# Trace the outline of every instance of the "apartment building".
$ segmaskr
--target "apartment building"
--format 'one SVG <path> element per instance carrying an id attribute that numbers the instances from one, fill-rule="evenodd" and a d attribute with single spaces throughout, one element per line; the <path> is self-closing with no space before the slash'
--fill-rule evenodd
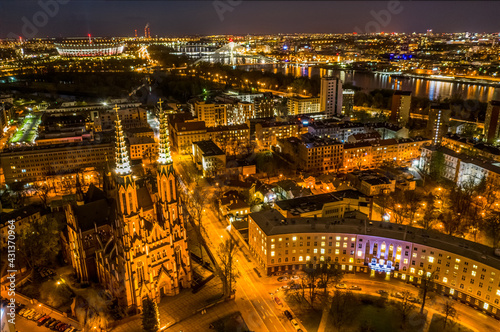
<path id="1" fill-rule="evenodd" d="M 152 161 L 157 159 L 158 153 L 158 149 L 157 144 L 155 140 L 149 137 L 130 137 L 128 140 L 129 144 L 130 158 L 132 160 L 141 160 L 143 159 Z"/>
<path id="2" fill-rule="evenodd" d="M 288 99 L 287 103 L 288 113 L 290 115 L 296 115 L 303 114 L 316 113 L 320 112 L 320 98 L 316 97 L 305 98 L 299 97 L 293 97 Z"/>
<path id="3" fill-rule="evenodd" d="M 299 135 L 300 123 L 295 121 L 285 122 L 265 121 L 267 122 L 259 122 L 255 124 L 255 135 L 256 141 L 258 145 L 267 148 L 276 145 L 279 139 L 291 137 L 298 137 Z"/>
<path id="4" fill-rule="evenodd" d="M 209 140 L 204 140 L 202 141 L 197 141 L 192 143 L 192 152 L 193 160 L 197 167 L 202 172 L 204 177 L 210 177 L 218 174 L 224 172 L 226 165 L 226 155 L 213 141 Z"/>
<path id="5" fill-rule="evenodd" d="M 333 77 L 321 77 L 320 96 L 320 111 L 326 113 L 328 117 L 336 116 L 338 117 L 342 116 L 342 100 L 343 96 L 342 91 L 342 82 L 339 78 Z"/>
<path id="6" fill-rule="evenodd" d="M 477 185 L 484 179 L 489 183 L 493 185 L 500 186 L 500 163 L 493 160 L 489 160 L 482 158 L 475 158 L 463 155 L 445 147 L 428 146 L 423 148 L 419 164 L 419 168 L 429 174 L 432 159 L 438 152 L 444 154 L 444 170 L 442 176 L 460 186 L 465 183 L 472 183 Z"/>
<path id="7" fill-rule="evenodd" d="M 392 98 L 390 120 L 393 123 L 400 124 L 404 126 L 407 124 L 410 118 L 410 109 L 412 96 L 411 95 L 411 91 L 404 91 L 398 90 L 394 92 Z"/>
<path id="8" fill-rule="evenodd" d="M 342 143 L 347 142 L 349 136 L 357 134 L 361 134 L 369 132 L 364 124 L 360 123 L 352 122 L 340 122 L 336 120 L 326 120 L 322 121 L 316 121 L 308 125 L 308 132 L 314 135 L 321 137 L 327 137 L 335 139 Z"/>
<path id="9" fill-rule="evenodd" d="M 228 119 L 228 105 L 220 103 L 208 103 L 204 101 L 195 101 L 193 106 L 194 108 L 194 115 L 197 117 L 198 121 L 204 121 L 206 126 L 209 127 L 227 125 Z"/>
<path id="10" fill-rule="evenodd" d="M 249 214 L 249 249 L 269 275 L 277 272 L 302 270 L 308 264 L 320 264 L 324 262 L 334 262 L 339 264 L 341 269 L 346 272 L 365 273 L 375 278 L 398 279 L 418 285 L 424 276 L 433 277 L 436 291 L 500 318 L 500 258 L 494 255 L 493 249 L 473 242 L 436 232 L 384 222 L 378 222 L 346 215 L 342 219 L 329 217 L 319 218 L 285 218 L 277 209 Z"/>
<path id="11" fill-rule="evenodd" d="M 198 141 L 205 140 L 207 129 L 204 121 L 197 121 L 189 120 L 191 121 L 180 122 L 176 122 L 170 125 L 169 123 L 171 140 L 173 149 L 182 154 L 190 153 L 192 148 L 192 142 Z"/>
<path id="12" fill-rule="evenodd" d="M 491 145 L 483 143 L 477 143 L 467 138 L 463 138 L 457 135 L 450 135 L 450 134 L 443 137 L 441 143 L 442 146 L 450 149 L 456 152 L 468 155 L 474 157 L 483 157 L 487 159 L 493 160 L 500 163 L 500 148 L 495 147 Z"/>
<path id="13" fill-rule="evenodd" d="M 488 143 L 497 143 L 500 138 L 500 100 L 490 100 L 488 104 L 487 109 L 485 121 L 485 129 L 484 140 Z"/>
<path id="14" fill-rule="evenodd" d="M 76 172 L 89 167 L 93 168 L 104 165 L 107 160 L 111 161 L 114 160 L 114 152 L 112 143 L 94 143 L 84 142 L 76 144 L 67 144 L 27 147 L 2 151 L 0 159 L 0 163 L 3 169 L 6 183 L 10 184 L 14 182 L 28 182 L 41 181 L 45 180 L 48 175 L 55 175 Z"/>

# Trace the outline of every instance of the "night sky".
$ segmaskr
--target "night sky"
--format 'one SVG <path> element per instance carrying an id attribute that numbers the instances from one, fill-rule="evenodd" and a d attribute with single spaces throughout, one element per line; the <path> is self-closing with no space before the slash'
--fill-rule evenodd
<path id="1" fill-rule="evenodd" d="M 388 1 L 347 1 L 343 2 L 313 1 L 232 1 L 233 7 L 227 4 L 232 2 L 226 0 L 208 1 L 109 1 L 61 0 L 57 14 L 50 16 L 45 14 L 38 1 L 14 0 L 1 0 L 0 5 L 0 38 L 14 35 L 28 37 L 62 37 L 85 36 L 90 33 L 94 36 L 133 36 L 136 28 L 140 37 L 144 34 L 144 27 L 149 21 L 152 36 L 175 36 L 199 34 L 223 34 L 317 32 L 374 32 L 378 30 L 388 32 L 424 32 L 428 29 L 438 32 L 500 32 L 500 22 L 498 16 L 500 12 L 500 2 L 494 1 L 477 2 L 469 1 L 401 1 L 394 14 L 389 17 L 382 15 L 378 20 L 372 15 L 383 10 L 387 13 Z M 218 14 L 214 7 L 218 3 L 226 6 L 226 11 Z M 24 29 L 27 34 L 23 32 L 23 26 L 36 23 L 35 30 Z M 44 4 L 57 0 L 39 0 Z"/>

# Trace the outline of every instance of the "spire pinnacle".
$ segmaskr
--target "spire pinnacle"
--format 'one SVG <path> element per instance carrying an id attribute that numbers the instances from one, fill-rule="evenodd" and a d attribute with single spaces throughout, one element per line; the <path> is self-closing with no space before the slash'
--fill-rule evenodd
<path id="1" fill-rule="evenodd" d="M 160 127 L 159 150 L 159 157 L 158 161 L 160 165 L 172 164 L 172 159 L 170 151 L 169 140 L 169 133 L 167 125 L 167 120 L 163 110 L 162 105 L 163 101 L 159 98 L 159 121 Z"/>
<path id="2" fill-rule="evenodd" d="M 121 175 L 131 174 L 130 162 L 126 144 L 120 118 L 118 112 L 119 109 L 115 103 L 114 109 L 116 113 L 115 128 L 116 137 L 115 148 L 115 156 L 116 172 Z"/>

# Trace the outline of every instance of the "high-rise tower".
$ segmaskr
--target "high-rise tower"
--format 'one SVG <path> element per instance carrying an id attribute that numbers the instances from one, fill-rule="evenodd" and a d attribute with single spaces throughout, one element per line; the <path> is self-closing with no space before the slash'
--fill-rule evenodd
<path id="1" fill-rule="evenodd" d="M 331 77 L 324 77 L 321 79 L 320 100 L 320 111 L 326 113 L 327 117 L 338 116 L 342 116 L 342 82 L 339 78 Z"/>

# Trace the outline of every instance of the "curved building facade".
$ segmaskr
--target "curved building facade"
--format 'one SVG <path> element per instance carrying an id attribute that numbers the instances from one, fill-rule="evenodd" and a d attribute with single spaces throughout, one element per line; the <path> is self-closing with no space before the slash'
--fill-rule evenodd
<path id="1" fill-rule="evenodd" d="M 106 56 L 110 56 L 117 55 L 122 53 L 124 49 L 124 45 L 116 43 L 88 43 L 69 42 L 65 43 L 56 43 L 54 44 L 60 56 L 77 57 L 89 57 Z"/>
<path id="2" fill-rule="evenodd" d="M 345 272 L 364 272 L 372 276 L 381 275 L 387 279 L 396 278 L 410 283 L 419 284 L 424 275 L 434 276 L 435 289 L 439 293 L 449 296 L 500 319 L 500 257 L 496 256 L 494 249 L 473 242 L 439 233 L 412 227 L 364 219 L 359 212 L 346 213 L 344 219 L 324 218 L 284 218 L 282 214 L 275 210 L 249 214 L 248 242 L 251 251 L 266 270 L 268 275 L 283 271 L 295 271 L 303 269 L 306 263 L 337 262 Z"/>

